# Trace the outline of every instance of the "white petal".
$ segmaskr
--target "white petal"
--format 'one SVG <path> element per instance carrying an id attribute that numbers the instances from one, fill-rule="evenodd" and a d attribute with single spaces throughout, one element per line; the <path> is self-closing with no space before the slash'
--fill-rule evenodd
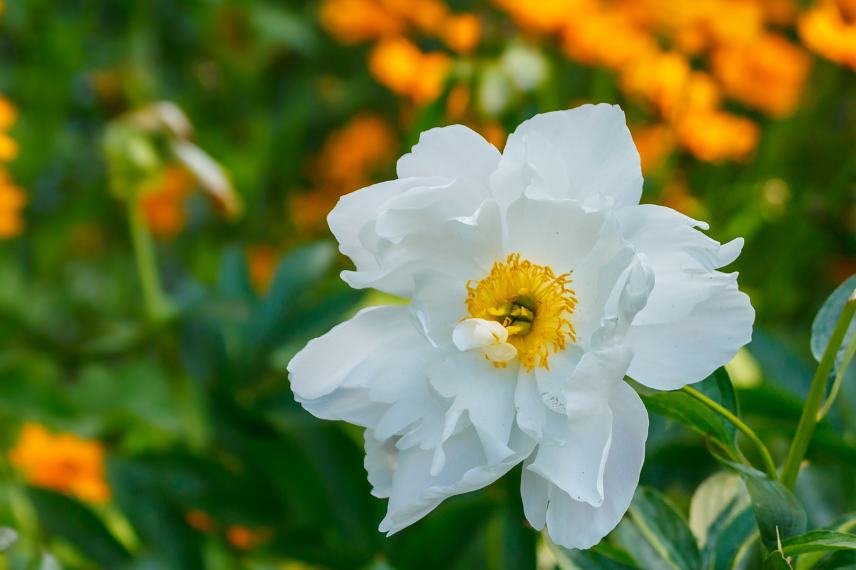
<path id="1" fill-rule="evenodd" d="M 485 200 L 473 216 L 457 218 L 407 235 L 397 242 L 383 241 L 376 257 L 377 270 L 371 270 L 343 271 L 342 278 L 355 289 L 371 287 L 400 296 L 409 297 L 413 295 L 417 275 L 432 272 L 455 277 L 465 285 L 467 280 L 482 277 L 488 273 L 493 262 L 500 257 L 501 246 L 499 213 L 495 202 Z"/>
<path id="2" fill-rule="evenodd" d="M 622 209 L 618 215 L 623 235 L 647 259 L 654 274 L 654 286 L 645 306 L 633 320 L 626 341 L 634 350 L 635 358 L 628 373 L 637 381 L 658 389 L 673 389 L 701 380 L 732 358 L 738 349 L 750 340 L 754 313 L 748 298 L 737 290 L 736 274 L 725 274 L 715 270 L 734 260 L 743 246 L 740 239 L 721 245 L 698 230 L 708 226 L 665 207 L 646 205 Z"/>
<path id="3" fill-rule="evenodd" d="M 551 266 L 557 275 L 575 269 L 586 255 L 591 252 L 604 230 L 605 216 L 601 212 L 587 213 L 577 202 L 569 200 L 540 200 L 523 197 L 509 204 L 507 212 L 503 240 L 507 251 L 520 253 L 522 257 L 539 264 Z"/>
<path id="4" fill-rule="evenodd" d="M 364 438 L 366 455 L 364 461 L 364 466 L 367 472 L 369 482 L 372 487 L 372 495 L 379 498 L 388 498 L 391 492 L 397 452 L 394 439 L 383 440 L 377 439 L 374 433 L 367 429 L 364 433 Z"/>
<path id="5" fill-rule="evenodd" d="M 432 451 L 415 448 L 400 451 L 390 445 L 367 445 L 367 455 L 370 451 L 374 457 L 365 463 L 371 468 L 370 479 L 375 487 L 376 496 L 389 496 L 388 513 L 380 525 L 380 530 L 389 534 L 395 533 L 423 517 L 435 508 L 446 498 L 479 489 L 493 482 L 521 461 L 531 452 L 534 442 L 517 430 L 511 436 L 510 445 L 514 452 L 502 462 L 492 463 L 487 460 L 480 441 L 474 430 L 468 429 L 452 436 L 446 443 L 445 448 L 448 459 L 441 470 L 435 473 L 430 472 L 433 456 Z M 386 454 L 386 458 L 380 457 L 381 453 Z"/>
<path id="6" fill-rule="evenodd" d="M 475 318 L 469 318 L 459 323 L 455 328 L 453 332 L 453 341 L 457 348 L 462 351 L 467 351 L 476 348 L 482 348 L 499 343 L 506 343 L 508 336 L 508 330 L 498 322 Z"/>
<path id="7" fill-rule="evenodd" d="M 291 384 L 296 400 L 312 414 L 323 419 L 343 420 L 372 428 L 385 437 L 396 435 L 403 436 L 404 445 L 436 445 L 440 438 L 446 406 L 440 397 L 430 388 L 425 371 L 436 350 L 412 325 L 407 308 L 403 306 L 366 308 L 350 320 L 335 327 L 328 333 L 312 341 L 292 359 L 288 366 Z"/>
<path id="8" fill-rule="evenodd" d="M 491 178 L 491 189 L 498 200 L 506 204 L 525 191 L 532 196 L 549 196 L 556 199 L 569 198 L 592 204 L 600 203 L 604 198 L 618 207 L 638 204 L 642 189 L 642 178 L 639 157 L 620 107 L 607 105 L 584 105 L 570 110 L 540 114 L 521 124 L 509 138 L 498 169 Z"/>
<path id="9" fill-rule="evenodd" d="M 466 281 L 458 277 L 451 277 L 435 272 L 417 274 L 414 279 L 416 284 L 410 307 L 415 319 L 424 335 L 436 346 L 446 346 L 452 344 L 452 332 L 462 319 L 469 314 L 466 304 L 467 292 Z"/>
<path id="10" fill-rule="evenodd" d="M 476 132 L 462 125 L 449 126 L 431 129 L 422 133 L 417 144 L 413 147 L 411 152 L 400 158 L 397 165 L 399 178 L 443 176 L 449 178 L 468 178 L 486 183 L 489 176 L 496 168 L 500 157 L 499 151 Z"/>
<path id="11" fill-rule="evenodd" d="M 687 384 L 702 380 L 719 367 L 730 361 L 739 349 L 751 340 L 754 311 L 748 297 L 737 289 L 736 274 L 727 275 L 717 272 L 709 272 L 702 279 L 708 282 L 702 286 L 697 275 L 687 274 L 685 280 L 673 280 L 667 285 L 656 284 L 650 305 L 637 317 L 645 323 L 631 326 L 624 341 L 634 349 L 635 356 L 628 373 L 634 379 L 655 389 L 675 389 Z M 706 298 L 698 300 L 700 290 L 707 293 Z M 675 304 L 671 304 L 663 298 L 675 298 Z M 679 316 L 676 320 L 671 318 L 674 314 Z"/>
<path id="12" fill-rule="evenodd" d="M 597 507 L 603 502 L 603 473 L 611 442 L 611 412 L 607 406 L 601 415 L 582 419 L 566 418 L 566 443 L 562 445 L 539 445 L 535 458 L 526 468 L 539 475 L 563 491 L 576 501 L 584 502 Z"/>
<path id="13" fill-rule="evenodd" d="M 621 209 L 616 212 L 621 228 L 622 235 L 636 247 L 637 251 L 644 253 L 654 267 L 697 267 L 710 270 L 719 268 L 732 262 L 739 255 L 744 240 L 738 239 L 722 246 L 696 228 L 707 229 L 707 223 L 694 220 L 669 208 L 651 204 L 645 204 Z"/>
<path id="14" fill-rule="evenodd" d="M 489 463 L 502 461 L 512 452 L 508 444 L 515 416 L 514 397 L 517 367 L 497 368 L 479 352 L 465 352 L 451 355 L 431 367 L 429 377 L 432 385 L 440 395 L 454 400 L 447 413 L 447 422 L 444 436 L 451 435 L 461 416 L 465 412 L 478 435 Z"/>
<path id="15" fill-rule="evenodd" d="M 554 542 L 567 548 L 589 548 L 595 545 L 615 527 L 627 510 L 637 485 L 644 457 L 644 449 L 648 426 L 647 414 L 639 396 L 627 385 L 623 383 L 616 386 L 609 403 L 612 414 L 612 441 L 603 474 L 603 501 L 598 507 L 575 499 L 524 465 L 521 487 L 525 515 L 532 525 L 540 531 L 546 524 L 549 535 Z"/>
<path id="16" fill-rule="evenodd" d="M 542 394 L 548 409 L 542 429 L 543 435 L 534 459 L 526 468 L 537 473 L 575 500 L 598 506 L 604 501 L 603 482 L 604 470 L 612 439 L 612 412 L 609 405 L 613 392 L 621 386 L 632 355 L 627 347 L 611 347 L 600 351 L 585 353 L 568 375 L 567 369 L 571 360 L 549 370 L 537 369 L 538 386 L 561 386 L 557 397 L 555 387 Z"/>
<path id="17" fill-rule="evenodd" d="M 456 217 L 472 215 L 487 197 L 487 192 L 481 184 L 464 179 L 450 179 L 433 177 L 413 181 L 414 185 L 408 190 L 393 197 L 384 204 L 378 214 L 375 230 L 379 237 L 395 242 L 409 234 L 439 226 Z"/>
<path id="18" fill-rule="evenodd" d="M 340 251 L 354 262 L 358 269 L 376 269 L 374 246 L 367 248 L 360 237 L 362 231 L 371 230 L 382 206 L 389 200 L 412 186 L 412 181 L 393 180 L 373 185 L 342 196 L 327 218 L 329 226 L 339 244 Z"/>
<path id="19" fill-rule="evenodd" d="M 542 437 L 544 423 L 546 419 L 547 410 L 540 394 L 538 385 L 532 374 L 521 369 L 517 380 L 514 399 L 516 411 L 516 423 L 527 435 L 539 441 Z"/>

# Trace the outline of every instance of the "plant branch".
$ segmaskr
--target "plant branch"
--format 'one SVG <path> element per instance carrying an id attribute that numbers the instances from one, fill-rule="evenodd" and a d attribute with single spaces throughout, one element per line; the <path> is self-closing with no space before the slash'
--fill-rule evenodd
<path id="1" fill-rule="evenodd" d="M 755 432 L 739 418 L 729 410 L 697 390 L 689 386 L 685 386 L 681 390 L 702 403 L 720 415 L 746 436 L 757 448 L 764 464 L 765 471 L 774 480 L 778 478 L 778 473 L 770 452 Z"/>
<path id="2" fill-rule="evenodd" d="M 800 465 L 804 457 L 818 421 L 818 413 L 821 407 L 828 382 L 837 354 L 847 332 L 851 320 L 856 310 L 856 295 L 851 295 L 844 307 L 831 336 L 813 377 L 804 408 L 782 472 L 782 482 L 789 490 L 794 488 Z"/>
<path id="3" fill-rule="evenodd" d="M 128 213 L 132 242 L 147 315 L 150 321 L 157 323 L 167 318 L 170 313 L 170 308 L 162 292 L 152 240 L 140 210 L 137 206 L 136 200 L 131 198 L 127 200 Z"/>

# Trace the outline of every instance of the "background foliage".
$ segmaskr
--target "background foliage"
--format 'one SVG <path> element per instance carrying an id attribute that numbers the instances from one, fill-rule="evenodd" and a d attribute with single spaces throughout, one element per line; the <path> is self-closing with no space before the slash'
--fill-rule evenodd
<path id="1" fill-rule="evenodd" d="M 745 251 L 734 266 L 759 315 L 753 341 L 727 369 L 702 389 L 753 425 L 781 464 L 812 376 L 811 323 L 827 295 L 856 269 L 856 6 L 846 0 L 811 4 L 789 0 L 493 1 L 392 0 L 121 2 L 10 0 L 0 19 L 0 223 L 0 468 L 0 567 L 17 568 L 531 568 L 675 568 L 758 566 L 757 528 L 748 501 L 771 492 L 725 473 L 710 454 L 711 439 L 727 450 L 738 440 L 733 428 L 676 394 L 646 395 L 652 421 L 641 491 L 624 522 L 593 552 L 552 551 L 523 521 L 516 473 L 482 491 L 449 500 L 423 521 L 389 539 L 376 532 L 384 504 L 371 496 L 362 465 L 362 434 L 349 426 L 316 421 L 293 402 L 284 364 L 307 341 L 361 307 L 388 299 L 344 287 L 336 273 L 349 265 L 327 235 L 324 217 L 340 195 L 394 174 L 394 160 L 427 128 L 461 121 L 501 147 L 509 129 L 534 114 L 590 101 L 622 104 L 641 152 L 646 178 L 643 201 L 663 203 L 711 223 L 710 235 L 721 241 L 744 235 Z M 856 383 L 849 381 L 814 437 L 796 492 L 807 512 L 793 527 L 852 529 L 856 502 Z M 193 125 L 193 134 L 129 129 L 128 112 L 165 100 L 174 102 Z M 181 143 L 198 145 L 223 168 L 186 163 L 174 152 Z M 823 567 L 847 564 L 831 555 Z"/>

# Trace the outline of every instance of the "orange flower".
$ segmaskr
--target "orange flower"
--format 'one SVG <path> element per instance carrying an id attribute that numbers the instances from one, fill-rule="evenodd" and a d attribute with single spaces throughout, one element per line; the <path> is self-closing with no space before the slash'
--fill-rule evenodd
<path id="1" fill-rule="evenodd" d="M 764 17 L 763 8 L 757 0 L 695 0 L 684 2 L 676 2 L 672 0 L 643 0 L 648 6 L 650 24 L 669 37 L 673 46 L 683 52 L 694 55 L 716 45 L 752 42 L 763 31 Z"/>
<path id="2" fill-rule="evenodd" d="M 476 129 L 486 140 L 499 149 L 502 150 L 505 145 L 508 135 L 507 131 L 499 123 L 494 121 L 490 121 L 482 125 Z"/>
<path id="3" fill-rule="evenodd" d="M 541 0 L 534 2 L 527 0 L 494 0 L 495 4 L 507 13 L 519 26 L 536 32 L 549 33 L 557 31 L 573 19 L 578 18 L 593 4 L 592 0 Z"/>
<path id="4" fill-rule="evenodd" d="M 760 1 L 766 20 L 774 24 L 783 26 L 788 25 L 793 23 L 797 14 L 797 3 L 793 0 L 762 0 Z"/>
<path id="5" fill-rule="evenodd" d="M 5 171 L 0 170 L 0 239 L 10 238 L 19 235 L 23 230 L 23 222 L 21 213 L 26 203 L 27 199 L 25 192 L 20 188 L 14 185 L 9 181 Z"/>
<path id="6" fill-rule="evenodd" d="M 6 130 L 13 125 L 17 117 L 17 111 L 10 101 L 1 96 L 0 97 L 0 130 Z"/>
<path id="7" fill-rule="evenodd" d="M 797 105 L 809 71 L 810 59 L 804 51 L 784 38 L 774 34 L 765 34 L 752 44 L 733 45 L 717 49 L 713 57 L 714 74 L 718 78 L 727 94 L 743 103 L 777 117 L 785 116 L 791 114 Z"/>
<path id="8" fill-rule="evenodd" d="M 260 245 L 247 248 L 246 254 L 247 258 L 250 281 L 255 291 L 260 294 L 266 293 L 273 278 L 279 260 L 280 254 L 278 249 L 270 246 Z"/>
<path id="9" fill-rule="evenodd" d="M 691 113 L 684 116 L 677 126 L 677 135 L 681 144 L 701 160 L 712 162 L 719 162 L 725 160 L 745 160 L 757 146 L 759 131 L 757 125 L 750 120 L 720 111 L 711 111 L 707 112 Z"/>
<path id="10" fill-rule="evenodd" d="M 655 170 L 673 150 L 675 145 L 674 136 L 670 127 L 665 124 L 656 124 L 632 129 L 633 138 L 641 158 L 641 164 L 643 173 L 647 174 Z"/>
<path id="11" fill-rule="evenodd" d="M 298 230 L 305 233 L 317 231 L 323 229 L 326 218 L 341 194 L 337 194 L 337 190 L 331 190 L 324 188 L 320 188 L 313 191 L 294 195 L 289 201 L 288 208 L 291 219 Z"/>
<path id="12" fill-rule="evenodd" d="M 310 173 L 316 188 L 313 192 L 295 195 L 290 202 L 291 217 L 298 229 L 305 231 L 313 230 L 320 226 L 340 196 L 370 184 L 376 171 L 388 165 L 392 160 L 396 144 L 394 132 L 385 120 L 374 114 L 361 114 L 352 119 L 348 124 L 328 137 L 319 153 L 312 162 Z"/>
<path id="13" fill-rule="evenodd" d="M 471 99 L 471 93 L 469 87 L 463 84 L 459 84 L 452 88 L 447 99 L 446 110 L 447 116 L 452 119 L 459 119 L 465 116 L 470 107 Z"/>
<path id="14" fill-rule="evenodd" d="M 157 184 L 141 192 L 139 204 L 148 227 L 155 236 L 162 238 L 171 238 L 178 234 L 184 227 L 186 223 L 185 199 L 192 189 L 193 178 L 183 167 L 171 166 L 166 168 Z"/>
<path id="15" fill-rule="evenodd" d="M 461 15 L 448 17 L 443 24 L 441 33 L 443 40 L 451 49 L 461 53 L 469 53 L 475 48 L 479 41 L 481 28 L 479 21 L 473 14 L 463 14 Z"/>
<path id="16" fill-rule="evenodd" d="M 811 9 L 801 15 L 798 22 L 798 28 L 802 41 L 813 51 L 828 59 L 856 70 L 856 6 L 852 10 L 842 2 L 837 3 L 830 0 L 822 0 Z"/>
<path id="17" fill-rule="evenodd" d="M 9 454 L 11 463 L 19 469 L 28 483 L 75 496 L 81 499 L 97 503 L 106 502 L 111 494 L 105 478 L 104 459 L 104 450 L 98 442 L 84 439 L 69 433 L 53 435 L 42 426 L 35 423 L 27 423 L 23 427 L 17 443 Z"/>
<path id="18" fill-rule="evenodd" d="M 659 111 L 662 116 L 670 120 L 675 120 L 684 114 L 711 110 L 719 104 L 719 95 L 717 87 L 709 76 L 703 72 L 693 71 L 685 57 L 677 52 L 665 52 L 639 61 L 625 70 L 621 78 L 623 88 L 629 93 L 640 97 L 652 103 Z"/>
<path id="19" fill-rule="evenodd" d="M 363 113 L 355 117 L 341 129 L 334 132 L 327 138 L 318 157 L 314 162 L 313 168 L 316 174 L 334 183 L 364 182 L 371 170 L 388 163 L 393 156 L 395 142 L 392 130 L 386 121 L 378 115 Z"/>
<path id="20" fill-rule="evenodd" d="M 252 529 L 239 525 L 235 525 L 226 528 L 226 537 L 229 543 L 235 548 L 241 550 L 248 550 L 254 548 L 260 544 L 265 540 L 265 533 L 261 531 Z"/>
<path id="21" fill-rule="evenodd" d="M 418 103 L 426 103 L 438 98 L 452 63 L 448 55 L 440 52 L 424 53 L 415 45 L 404 37 L 383 40 L 374 48 L 370 56 L 369 67 L 372 74 L 379 82 L 398 94 L 406 95 Z"/>
<path id="22" fill-rule="evenodd" d="M 399 17 L 407 20 L 424 33 L 436 35 L 440 32 L 448 15 L 448 9 L 442 1 L 438 0 L 378 0 L 388 9 Z"/>
<path id="23" fill-rule="evenodd" d="M 195 510 L 190 510 L 185 515 L 185 520 L 190 527 L 200 532 L 211 532 L 216 526 L 216 522 L 207 514 L 201 511 Z"/>
<path id="24" fill-rule="evenodd" d="M 616 10 L 592 10 L 565 23 L 562 30 L 562 48 L 567 56 L 586 65 L 602 66 L 612 70 L 619 70 L 648 55 L 657 51 L 657 43 L 653 36 L 633 23 L 630 13 Z M 603 41 L 607 36 L 611 41 Z"/>
<path id="25" fill-rule="evenodd" d="M 15 140 L 5 134 L 0 133 L 0 162 L 7 162 L 15 159 L 18 155 L 18 146 Z"/>
<path id="26" fill-rule="evenodd" d="M 698 216 L 702 213 L 698 211 L 701 207 L 699 200 L 692 196 L 688 191 L 685 180 L 678 178 L 670 182 L 656 201 L 659 204 L 671 208 L 691 217 Z"/>
<path id="27" fill-rule="evenodd" d="M 404 24 L 399 16 L 395 14 L 375 0 L 325 0 L 320 9 L 320 21 L 322 25 L 330 34 L 343 43 L 352 44 L 392 35 L 398 35 L 404 31 Z"/>

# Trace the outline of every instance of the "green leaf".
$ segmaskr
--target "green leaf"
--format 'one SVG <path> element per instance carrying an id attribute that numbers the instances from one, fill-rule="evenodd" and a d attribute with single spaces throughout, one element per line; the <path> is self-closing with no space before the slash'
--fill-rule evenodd
<path id="1" fill-rule="evenodd" d="M 403 531 L 391 545 L 390 560 L 395 568 L 424 569 L 452 568 L 462 559 L 474 536 L 486 526 L 496 511 L 495 505 L 480 493 L 455 498 L 445 502 L 437 510 L 414 526 Z"/>
<path id="2" fill-rule="evenodd" d="M 782 561 L 783 557 L 788 558 L 804 554 L 816 552 L 851 551 L 856 550 L 856 535 L 842 532 L 826 530 L 816 530 L 801 535 L 792 537 L 786 540 L 782 540 L 781 549 L 770 553 L 765 562 L 772 565 Z"/>
<path id="3" fill-rule="evenodd" d="M 797 570 L 802 570 L 810 568 L 838 568 L 847 565 L 856 565 L 856 553 L 849 551 L 845 552 L 841 552 L 836 555 L 826 557 L 819 565 L 818 562 L 827 553 L 821 552 L 811 553 L 801 556 L 798 561 Z M 848 513 L 837 518 L 831 523 L 825 526 L 826 530 L 849 533 L 856 529 L 856 513 Z"/>
<path id="4" fill-rule="evenodd" d="M 110 532 L 102 521 L 84 504 L 67 496 L 43 489 L 31 487 L 27 492 L 36 510 L 42 527 L 49 532 L 69 542 L 81 553 L 99 566 L 105 568 L 118 568 L 127 563 L 131 557 L 129 552 Z"/>
<path id="5" fill-rule="evenodd" d="M 700 485 L 693 496 L 690 507 L 690 526 L 702 547 L 703 569 L 722 570 L 733 568 L 747 548 L 757 539 L 758 531 L 748 496 L 739 477 L 733 473 L 721 472 L 712 476 Z"/>
<path id="6" fill-rule="evenodd" d="M 284 332 L 301 324 L 292 321 L 293 313 L 300 309 L 300 295 L 311 287 L 329 271 L 335 258 L 335 250 L 329 242 L 319 242 L 297 249 L 282 259 L 275 273 L 268 295 L 250 317 L 247 329 L 247 342 L 250 350 L 263 352 L 272 348 Z"/>
<path id="7" fill-rule="evenodd" d="M 142 541 L 162 558 L 167 568 L 174 569 L 191 570 L 204 568 L 198 536 L 186 523 L 184 519 L 185 514 L 163 490 L 151 472 L 145 465 L 129 460 L 111 457 L 108 466 L 109 478 L 116 502 L 126 515 Z"/>
<path id="8" fill-rule="evenodd" d="M 739 415 L 740 411 L 737 395 L 729 374 L 723 366 L 715 370 L 708 378 L 692 386 L 720 404 L 736 415 Z"/>
<path id="9" fill-rule="evenodd" d="M 703 435 L 714 439 L 729 450 L 736 453 L 736 432 L 734 426 L 720 415 L 686 393 L 679 391 L 653 391 L 640 387 L 636 387 L 649 411 L 672 419 Z M 737 401 L 733 388 L 727 374 L 724 369 L 720 369 L 706 379 L 694 387 L 735 413 L 737 411 Z"/>
<path id="10" fill-rule="evenodd" d="M 811 350 L 814 357 L 819 362 L 828 344 L 835 327 L 846 303 L 856 288 L 856 273 L 837 288 L 826 300 L 814 319 L 812 326 Z M 856 330 L 856 319 L 853 319 L 843 340 L 833 368 L 833 373 L 837 370 L 846 347 Z"/>
<path id="11" fill-rule="evenodd" d="M 628 512 L 629 517 L 618 526 L 617 541 L 635 560 L 640 566 L 647 569 L 698 570 L 701 566 L 701 556 L 695 538 L 683 516 L 658 492 L 649 488 L 639 487 Z"/>
<path id="12" fill-rule="evenodd" d="M 768 550 L 774 550 L 778 545 L 779 540 L 783 540 L 804 533 L 806 529 L 807 519 L 805 509 L 795 495 L 777 481 L 770 479 L 766 474 L 741 464 L 730 464 L 730 466 L 740 474 L 746 486 L 752 503 L 762 542 Z"/>
<path id="13" fill-rule="evenodd" d="M 571 550 L 552 544 L 552 550 L 557 560 L 559 570 L 632 570 L 638 568 L 627 554 L 616 548 L 610 547 L 603 542 L 592 550 Z"/>
<path id="14" fill-rule="evenodd" d="M 241 300 L 247 302 L 256 300 L 256 296 L 251 284 L 247 262 L 243 249 L 236 246 L 231 246 L 224 251 L 219 270 L 218 287 L 218 293 L 222 298 Z"/>

